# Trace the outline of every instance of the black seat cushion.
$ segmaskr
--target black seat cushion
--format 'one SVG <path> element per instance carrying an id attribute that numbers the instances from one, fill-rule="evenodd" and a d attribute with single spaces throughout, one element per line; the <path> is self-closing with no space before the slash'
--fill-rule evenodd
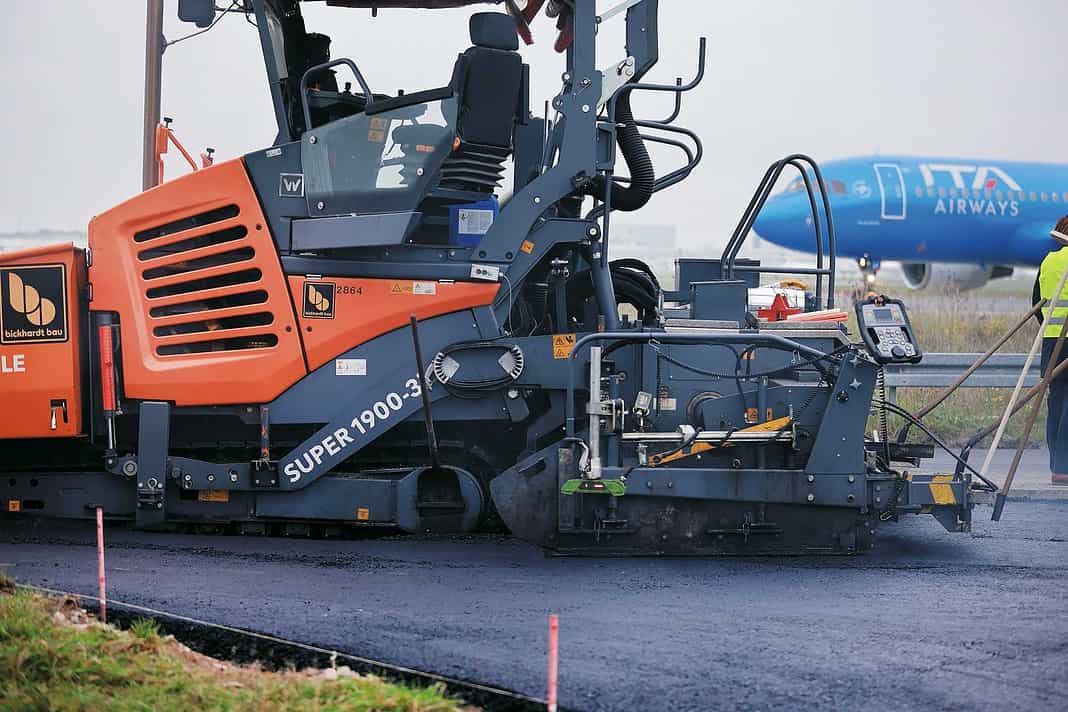
<path id="1" fill-rule="evenodd" d="M 467 142 L 510 148 L 520 103 L 523 84 L 523 64 L 521 56 L 515 52 L 473 46 L 463 54 L 458 61 L 454 86 L 460 102 L 457 124 L 460 137 Z"/>

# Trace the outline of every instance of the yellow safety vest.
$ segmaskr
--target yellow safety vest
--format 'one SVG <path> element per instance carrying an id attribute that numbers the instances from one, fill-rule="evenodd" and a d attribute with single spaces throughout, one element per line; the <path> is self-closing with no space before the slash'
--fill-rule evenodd
<path id="1" fill-rule="evenodd" d="M 1068 316 L 1068 281 L 1059 296 L 1054 294 L 1060 282 L 1063 272 L 1068 266 L 1068 245 L 1056 251 L 1050 252 L 1042 261 L 1039 271 L 1039 281 L 1041 297 L 1047 300 L 1056 300 L 1052 319 L 1047 318 L 1049 314 L 1049 303 L 1043 307 L 1042 312 L 1045 326 L 1043 334 L 1044 338 L 1057 338 L 1060 334 L 1062 325 Z"/>

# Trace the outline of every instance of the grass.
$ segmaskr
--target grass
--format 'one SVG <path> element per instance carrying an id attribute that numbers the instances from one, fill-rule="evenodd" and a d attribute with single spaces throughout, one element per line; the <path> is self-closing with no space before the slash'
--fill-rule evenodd
<path id="1" fill-rule="evenodd" d="M 136 621 L 127 632 L 103 625 L 88 617 L 75 600 L 53 598 L 17 589 L 0 572 L 0 708 L 7 710 L 264 710 L 451 712 L 464 709 L 458 701 L 447 698 L 440 687 L 416 688 L 391 684 L 375 677 L 344 674 L 336 676 L 322 671 L 272 672 L 224 663 L 195 653 L 168 636 L 161 636 L 153 621 Z"/>

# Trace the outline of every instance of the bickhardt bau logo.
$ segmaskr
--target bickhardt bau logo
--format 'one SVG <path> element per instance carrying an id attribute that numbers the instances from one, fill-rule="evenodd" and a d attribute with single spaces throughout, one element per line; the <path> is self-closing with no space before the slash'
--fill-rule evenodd
<path id="1" fill-rule="evenodd" d="M 0 269 L 0 344 L 62 342 L 68 339 L 65 268 L 62 264 L 6 268 Z"/>
<path id="2" fill-rule="evenodd" d="M 327 282 L 305 282 L 302 314 L 306 318 L 334 319 L 334 306 L 336 291 L 336 284 Z"/>

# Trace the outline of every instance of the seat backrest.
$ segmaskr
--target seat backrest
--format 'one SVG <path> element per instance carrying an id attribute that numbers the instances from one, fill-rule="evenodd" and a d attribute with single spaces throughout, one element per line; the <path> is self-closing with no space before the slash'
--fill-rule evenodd
<path id="1" fill-rule="evenodd" d="M 511 149 L 515 124 L 521 107 L 524 84 L 524 68 L 522 58 L 518 51 L 518 38 L 513 19 L 504 13 L 487 13 L 474 14 L 470 20 L 470 30 L 473 47 L 461 54 L 454 70 L 452 86 L 459 99 L 457 127 L 461 139 L 466 142 Z"/>

